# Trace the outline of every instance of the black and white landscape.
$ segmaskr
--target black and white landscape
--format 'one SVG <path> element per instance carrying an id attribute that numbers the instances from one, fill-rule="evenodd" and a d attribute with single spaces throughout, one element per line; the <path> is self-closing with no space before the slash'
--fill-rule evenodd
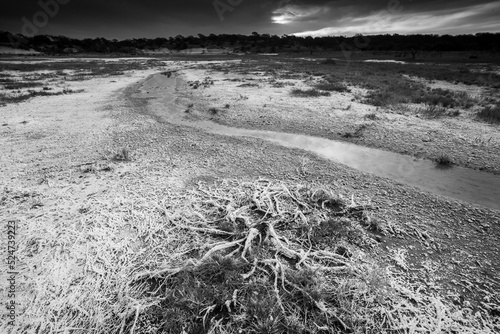
<path id="1" fill-rule="evenodd" d="M 500 47 L 499 1 L 422 1 L 400 0 L 352 1 L 244 0 L 176 1 L 21 0 L 4 4 L 0 13 L 0 302 L 0 333 L 470 333 L 500 333 Z"/>

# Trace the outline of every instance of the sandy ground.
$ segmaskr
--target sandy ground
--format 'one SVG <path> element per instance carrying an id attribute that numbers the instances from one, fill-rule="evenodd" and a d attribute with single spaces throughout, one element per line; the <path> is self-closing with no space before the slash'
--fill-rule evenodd
<path id="1" fill-rule="evenodd" d="M 148 215 L 154 202 L 160 202 L 165 193 L 190 188 L 199 181 L 213 183 L 226 178 L 249 180 L 263 178 L 304 183 L 312 182 L 334 186 L 342 196 L 372 203 L 378 208 L 374 214 L 388 226 L 391 232 L 377 238 L 378 246 L 370 252 L 382 262 L 392 266 L 410 281 L 418 282 L 427 293 L 445 296 L 464 308 L 472 303 L 481 307 L 487 312 L 498 312 L 500 284 L 498 277 L 500 262 L 500 248 L 498 244 L 500 213 L 421 192 L 412 188 L 328 162 L 304 151 L 284 148 L 260 140 L 210 135 L 198 130 L 164 123 L 145 100 L 130 97 L 139 89 L 138 83 L 156 70 L 133 72 L 126 76 L 101 78 L 71 83 L 71 87 L 85 89 L 83 93 L 34 98 L 24 103 L 0 107 L 1 184 L 0 213 L 2 220 L 16 220 L 18 225 L 17 241 L 22 247 L 17 255 L 19 322 L 37 324 L 38 318 L 25 319 L 21 315 L 28 308 L 40 318 L 45 317 L 43 299 L 49 295 L 57 304 L 57 295 L 66 291 L 89 275 L 106 271 L 112 263 L 89 262 L 89 253 L 114 252 L 119 262 L 119 248 L 126 243 L 140 255 L 140 244 L 134 228 L 126 223 L 130 216 L 140 217 L 148 224 L 153 224 L 156 215 Z M 361 121 L 359 112 L 341 110 L 350 104 L 355 111 L 358 106 L 348 95 L 337 97 L 334 104 L 326 98 L 303 101 L 292 99 L 281 89 L 272 89 L 259 82 L 266 89 L 234 87 L 238 84 L 210 74 L 217 82 L 207 90 L 179 92 L 180 104 L 190 100 L 199 110 L 208 103 L 222 108 L 227 102 L 231 107 L 219 121 L 236 125 L 255 126 L 285 131 L 300 128 L 303 132 L 323 130 L 325 135 L 342 131 Z M 100 236 L 91 233 L 82 238 L 76 236 L 76 231 L 84 231 L 100 221 L 107 227 L 107 238 L 112 238 L 117 250 L 99 249 Z M 376 122 L 377 129 L 389 136 L 389 125 L 405 134 L 398 122 L 408 125 L 407 116 L 383 114 L 384 122 Z M 130 161 L 116 161 L 113 157 L 124 148 L 130 152 Z M 205 71 L 190 70 L 185 77 L 198 80 L 207 76 Z M 480 148 L 487 153 L 492 171 L 499 158 L 485 148 Z M 432 137 L 441 138 L 454 131 L 450 128 Z M 51 281 L 51 290 L 40 285 L 42 280 Z M 300 105 L 303 111 L 299 117 L 292 111 Z M 434 130 L 438 127 L 430 122 L 424 125 Z M 371 111 L 371 107 L 364 107 L 362 113 Z M 304 124 L 304 119 L 310 120 L 312 125 Z M 444 141 L 439 144 L 445 146 L 450 142 Z"/>

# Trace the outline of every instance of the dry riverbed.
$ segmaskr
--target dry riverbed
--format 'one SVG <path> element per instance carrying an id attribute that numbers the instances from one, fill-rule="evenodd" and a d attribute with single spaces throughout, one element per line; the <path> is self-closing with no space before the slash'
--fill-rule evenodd
<path id="1" fill-rule="evenodd" d="M 330 325 L 338 329 L 363 330 L 359 319 L 375 319 L 370 310 L 383 309 L 408 330 L 425 328 L 430 331 L 443 327 L 469 333 L 493 333 L 499 330 L 500 282 L 499 212 L 436 196 L 330 162 L 303 151 L 281 147 L 261 140 L 209 134 L 202 130 L 170 124 L 162 119 L 162 112 L 150 100 L 133 96 L 141 89 L 141 82 L 154 72 L 191 67 L 197 64 L 178 62 L 156 68 L 77 82 L 80 92 L 69 95 L 36 97 L 23 103 L 0 106 L 0 143 L 2 147 L 0 217 L 17 221 L 16 323 L 13 328 L 2 313 L 0 331 L 9 333 L 92 329 L 96 332 L 155 332 L 168 321 L 159 316 L 164 307 L 176 322 L 183 318 L 150 289 L 158 279 L 168 281 L 158 273 L 182 274 L 187 281 L 201 269 L 195 265 L 212 246 L 224 243 L 207 232 L 208 216 L 199 218 L 214 208 L 218 218 L 231 222 L 267 218 L 290 242 L 287 247 L 304 257 L 304 264 L 315 266 L 310 247 L 318 245 L 338 255 L 339 287 L 358 287 L 356 309 L 334 308 L 339 319 Z M 380 113 L 377 120 L 366 122 L 362 115 L 375 109 L 355 102 L 349 94 L 320 98 L 290 98 L 286 88 L 269 87 L 268 79 L 258 75 L 224 75 L 202 69 L 192 69 L 179 72 L 190 82 L 210 76 L 214 83 L 201 88 L 179 87 L 177 103 L 193 110 L 186 117 L 209 118 L 225 124 L 337 137 L 338 133 L 355 132 L 358 125 L 373 124 L 366 127 L 366 138 L 393 138 L 393 145 L 413 152 L 412 141 L 424 126 L 431 135 L 429 154 L 458 144 L 457 134 L 434 123 L 395 113 Z M 255 278 L 267 271 L 283 274 L 283 287 L 297 277 L 288 276 L 292 267 L 288 261 L 278 261 L 279 248 Z M 468 141 L 475 131 L 499 139 L 489 126 L 453 119 Z M 306 221 L 317 244 L 307 244 L 306 233 L 291 235 L 278 221 Z M 327 227 L 321 236 L 313 233 L 332 216 L 333 194 L 343 215 L 340 219 L 346 225 Z M 489 161 L 471 159 L 471 167 L 483 165 L 493 172 L 499 153 L 490 146 L 482 146 Z M 220 315 L 206 311 L 193 315 L 223 333 Z M 249 238 L 247 257 L 259 257 L 258 242 Z M 245 202 L 248 188 L 265 213 Z M 313 305 L 312 314 L 323 307 L 330 312 L 334 307 L 325 301 Z M 285 298 L 288 294 L 277 285 L 269 285 Z M 331 273 L 320 277 L 318 282 L 338 277 Z M 344 263 L 360 271 L 352 277 Z M 240 318 L 247 315 L 241 308 L 232 308 Z M 147 283 L 136 284 L 136 277 L 149 277 Z M 321 189 L 329 196 L 319 197 L 315 189 Z M 246 289 L 239 285 L 241 304 Z M 260 87 L 236 87 L 249 82 Z M 469 143 L 463 150 L 480 149 Z M 378 129 L 372 137 L 367 136 L 372 127 Z M 454 161 L 462 161 L 459 149 Z M 6 292 L 4 283 L 0 285 L 2 296 Z M 448 133 L 454 138 L 441 141 Z M 279 320 L 291 325 L 292 319 Z M 207 113 L 214 106 L 218 112 Z"/>

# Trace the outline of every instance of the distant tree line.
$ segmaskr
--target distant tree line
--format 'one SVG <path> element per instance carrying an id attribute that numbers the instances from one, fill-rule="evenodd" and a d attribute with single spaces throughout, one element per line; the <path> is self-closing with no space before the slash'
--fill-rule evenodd
<path id="1" fill-rule="evenodd" d="M 358 35 L 352 37 L 338 36 L 316 37 L 300 37 L 293 35 L 287 35 L 279 36 L 254 32 L 250 35 L 231 34 L 184 36 L 179 35 L 174 37 L 149 39 L 143 38 L 122 40 L 99 38 L 76 39 L 63 36 L 37 35 L 32 37 L 12 34 L 8 32 L 0 32 L 0 45 L 9 46 L 24 49 L 32 49 L 49 54 L 61 54 L 78 52 L 87 53 L 110 53 L 137 54 L 161 49 L 178 50 L 184 50 L 192 48 L 224 48 L 232 52 L 248 52 L 253 53 L 268 52 L 279 53 L 288 52 L 343 51 L 347 52 L 358 51 L 393 51 L 407 53 L 414 55 L 420 51 L 433 51 L 437 52 L 454 51 L 491 52 L 495 55 L 500 45 L 500 33 L 479 33 L 472 35 L 424 35 L 420 34 L 408 35 L 391 34 L 366 36 Z"/>

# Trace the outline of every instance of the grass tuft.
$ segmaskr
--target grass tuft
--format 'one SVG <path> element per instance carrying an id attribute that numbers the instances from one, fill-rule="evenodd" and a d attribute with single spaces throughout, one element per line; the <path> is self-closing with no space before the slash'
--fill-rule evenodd
<path id="1" fill-rule="evenodd" d="M 123 148 L 115 154 L 112 159 L 114 161 L 126 162 L 131 161 L 130 155 L 128 150 L 125 148 Z"/>

